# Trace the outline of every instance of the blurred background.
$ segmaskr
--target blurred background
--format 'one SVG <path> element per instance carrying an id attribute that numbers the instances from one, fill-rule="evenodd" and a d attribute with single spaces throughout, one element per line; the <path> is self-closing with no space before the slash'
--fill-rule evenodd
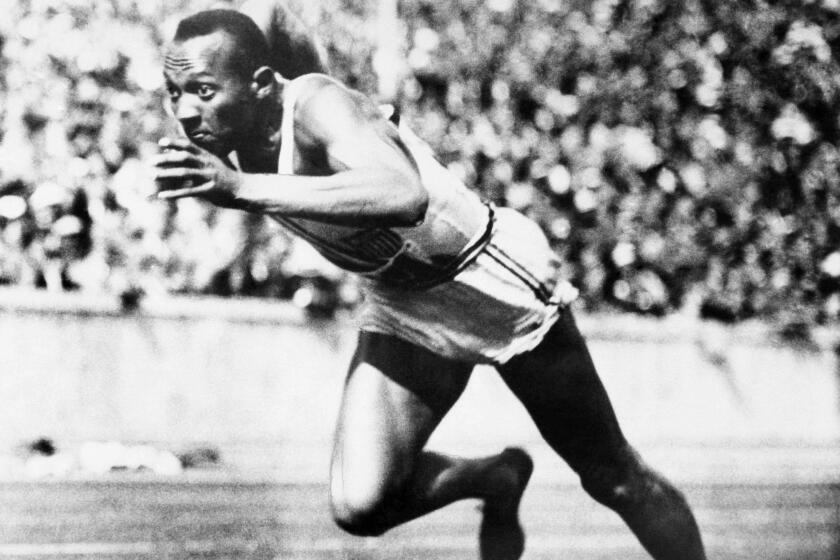
<path id="1" fill-rule="evenodd" d="M 840 559 L 840 328 L 840 1 L 822 0 L 792 2 L 623 0 L 287 0 L 291 10 L 319 39 L 331 73 L 383 103 L 392 103 L 447 167 L 490 201 L 520 210 L 542 225 L 581 296 L 574 305 L 625 430 L 652 461 L 687 490 L 715 558 Z M 157 557 L 318 558 L 471 557 L 476 514 L 458 507 L 374 546 L 343 537 L 329 524 L 324 483 L 342 375 L 354 344 L 351 314 L 360 297 L 354 281 L 267 220 L 196 203 L 154 201 L 148 161 L 160 137 L 176 131 L 166 110 L 159 49 L 180 18 L 200 9 L 240 4 L 207 0 L 21 0 L 5 3 L 0 34 L 0 482 L 0 543 L 0 557 Z M 527 523 L 535 529 L 531 557 L 645 558 L 625 528 L 582 496 L 570 471 L 545 449 L 524 413 L 492 374 L 479 375 L 432 442 L 441 449 L 465 453 L 493 452 L 506 443 L 525 444 L 537 457 L 536 491 L 526 496 Z"/>
<path id="2" fill-rule="evenodd" d="M 759 317 L 797 328 L 836 323 L 840 314 L 840 193 L 838 178 L 840 4 L 825 0 L 767 5 L 750 2 L 574 1 L 547 0 L 437 1 L 324 0 L 315 4 L 290 0 L 289 4 L 322 41 L 332 73 L 362 91 L 395 104 L 447 166 L 490 200 L 522 210 L 543 225 L 588 309 L 611 308 L 656 315 L 680 311 L 730 322 Z M 151 188 L 145 163 L 158 138 L 173 128 L 164 111 L 159 45 L 181 16 L 220 3 L 200 0 L 148 1 L 23 0 L 9 4 L 2 22 L 2 140 L 0 144 L 0 283 L 61 291 L 217 294 L 292 299 L 307 268 L 322 266 L 304 250 L 296 260 L 294 244 L 262 220 L 214 210 L 186 201 L 177 204 L 146 200 Z M 339 290 L 326 307 L 354 303 L 354 289 Z M 338 272 L 324 271 L 335 282 Z"/>

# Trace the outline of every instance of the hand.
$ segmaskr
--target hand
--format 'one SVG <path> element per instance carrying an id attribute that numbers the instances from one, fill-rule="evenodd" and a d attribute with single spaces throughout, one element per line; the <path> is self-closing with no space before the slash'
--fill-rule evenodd
<path id="1" fill-rule="evenodd" d="M 189 197 L 199 197 L 221 207 L 235 207 L 236 194 L 240 180 L 238 173 L 220 158 L 182 138 L 175 139 L 163 138 L 159 143 L 162 152 L 153 158 L 154 178 L 158 187 L 157 198 L 167 200 Z"/>

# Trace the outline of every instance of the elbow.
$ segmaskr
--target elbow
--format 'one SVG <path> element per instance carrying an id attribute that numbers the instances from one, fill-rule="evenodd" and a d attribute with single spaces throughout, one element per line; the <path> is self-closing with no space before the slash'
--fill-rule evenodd
<path id="1" fill-rule="evenodd" d="M 418 181 L 411 192 L 407 193 L 398 213 L 399 226 L 406 227 L 410 227 L 418 225 L 424 221 L 429 203 L 429 198 L 427 192 Z"/>

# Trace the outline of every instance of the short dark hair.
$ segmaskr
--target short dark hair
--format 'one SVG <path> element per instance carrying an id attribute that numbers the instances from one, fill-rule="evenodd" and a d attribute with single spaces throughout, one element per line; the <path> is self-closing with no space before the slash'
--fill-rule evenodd
<path id="1" fill-rule="evenodd" d="M 217 32 L 224 32 L 234 40 L 233 59 L 236 69 L 242 76 L 249 78 L 255 70 L 262 66 L 270 66 L 269 48 L 267 40 L 255 22 L 249 16 L 237 11 L 224 9 L 202 11 L 187 17 L 179 22 L 173 41 L 182 42 L 193 38 L 207 35 Z"/>

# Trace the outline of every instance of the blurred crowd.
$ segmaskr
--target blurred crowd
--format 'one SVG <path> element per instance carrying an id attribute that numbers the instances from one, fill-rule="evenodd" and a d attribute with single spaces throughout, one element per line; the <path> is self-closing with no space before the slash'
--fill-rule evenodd
<path id="1" fill-rule="evenodd" d="M 403 0 L 399 2 L 398 57 L 389 57 L 396 83 L 389 100 L 438 153 L 442 162 L 490 200 L 524 211 L 544 227 L 587 308 L 613 307 L 651 315 L 680 311 L 730 322 L 757 316 L 805 326 L 840 319 L 840 64 L 840 2 L 831 0 L 778 3 L 695 0 L 679 3 L 662 0 Z M 1 24 L 0 89 L 3 125 L 0 146 L 0 283 L 112 292 L 128 301 L 152 292 L 252 295 L 290 299 L 318 314 L 354 304 L 358 297 L 352 281 L 266 220 L 233 212 L 221 212 L 187 199 L 176 203 L 155 201 L 146 162 L 160 136 L 174 131 L 163 105 L 158 48 L 180 15 L 209 6 L 210 1 L 70 0 L 20 0 Z M 327 49 L 332 73 L 369 94 L 381 93 L 382 51 L 377 51 L 377 3 L 373 0 L 325 0 L 304 15 Z"/>

